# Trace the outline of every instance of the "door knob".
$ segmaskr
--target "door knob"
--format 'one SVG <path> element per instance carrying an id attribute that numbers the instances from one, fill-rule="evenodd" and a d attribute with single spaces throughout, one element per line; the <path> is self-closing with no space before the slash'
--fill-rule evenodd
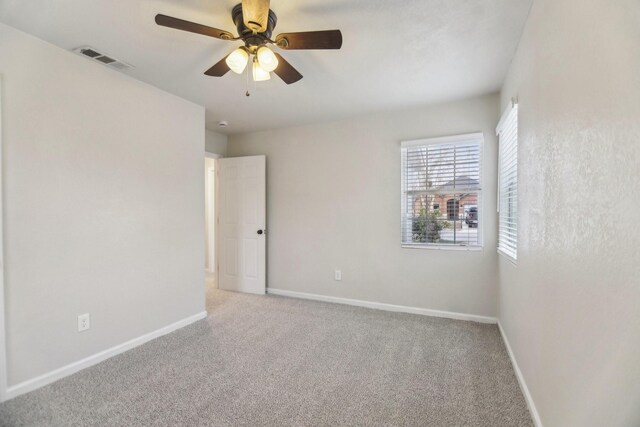
<path id="1" fill-rule="evenodd" d="M 257 233 L 258 235 L 262 235 L 264 232 L 264 230 L 258 230 Z"/>

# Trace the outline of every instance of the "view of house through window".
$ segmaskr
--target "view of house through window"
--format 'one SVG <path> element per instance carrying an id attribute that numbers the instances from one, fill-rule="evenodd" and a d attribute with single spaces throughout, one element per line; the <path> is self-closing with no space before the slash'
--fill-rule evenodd
<path id="1" fill-rule="evenodd" d="M 481 152 L 483 136 L 480 134 L 404 142 L 402 146 L 402 244 L 409 246 L 481 246 L 480 200 L 481 196 Z"/>

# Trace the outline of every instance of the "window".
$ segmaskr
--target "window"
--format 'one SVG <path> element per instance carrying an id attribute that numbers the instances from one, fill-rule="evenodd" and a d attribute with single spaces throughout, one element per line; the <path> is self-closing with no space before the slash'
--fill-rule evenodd
<path id="1" fill-rule="evenodd" d="M 513 260 L 517 260 L 517 169 L 518 127 L 518 107 L 516 102 L 504 114 L 496 130 L 499 138 L 499 171 L 498 206 L 499 218 L 498 251 Z"/>
<path id="2" fill-rule="evenodd" d="M 458 220 L 459 208 L 460 203 L 459 200 L 451 199 L 450 198 L 447 202 L 447 216 L 449 220 Z"/>
<path id="3" fill-rule="evenodd" d="M 433 248 L 478 248 L 482 247 L 481 206 L 481 170 L 483 135 L 479 133 L 466 135 L 403 142 L 401 158 L 402 178 L 402 247 Z"/>

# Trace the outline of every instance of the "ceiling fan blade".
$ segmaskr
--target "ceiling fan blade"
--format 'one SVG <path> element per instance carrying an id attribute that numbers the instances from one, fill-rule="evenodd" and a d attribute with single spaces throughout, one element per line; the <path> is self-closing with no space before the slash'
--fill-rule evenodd
<path id="1" fill-rule="evenodd" d="M 226 57 L 224 57 L 224 58 L 207 70 L 204 74 L 209 76 L 220 77 L 224 76 L 230 69 L 228 66 L 226 62 Z"/>
<path id="2" fill-rule="evenodd" d="M 307 32 L 285 33 L 279 34 L 276 38 L 276 43 L 280 48 L 287 49 L 340 49 L 342 45 L 342 35 L 340 30 L 327 30 L 325 31 L 313 31 Z"/>
<path id="3" fill-rule="evenodd" d="M 257 32 L 263 32 L 267 30 L 270 2 L 269 0 L 242 0 L 242 7 L 243 19 L 245 26 Z"/>
<path id="4" fill-rule="evenodd" d="M 234 38 L 232 34 L 226 31 L 180 19 L 158 13 L 155 18 L 156 24 L 167 27 L 199 34 L 208 36 L 224 40 L 233 40 Z"/>
<path id="5" fill-rule="evenodd" d="M 277 75 L 287 84 L 291 84 L 297 82 L 304 77 L 289 63 L 279 54 L 274 52 L 274 53 L 278 60 L 278 66 L 273 72 Z"/>

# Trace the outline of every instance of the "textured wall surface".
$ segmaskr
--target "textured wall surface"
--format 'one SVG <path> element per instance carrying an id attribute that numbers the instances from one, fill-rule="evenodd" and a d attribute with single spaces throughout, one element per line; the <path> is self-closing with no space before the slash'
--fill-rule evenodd
<path id="1" fill-rule="evenodd" d="M 519 250 L 517 267 L 500 259 L 500 318 L 545 426 L 640 426 L 640 265 L 638 251 L 640 239 L 640 4 L 637 0 L 536 0 L 517 54 L 502 92 L 503 107 L 513 95 L 519 98 Z"/>
<path id="2" fill-rule="evenodd" d="M 226 135 L 206 129 L 205 132 L 205 152 L 210 153 L 219 154 L 224 156 L 227 151 L 228 138 Z"/>
<path id="3" fill-rule="evenodd" d="M 317 125 L 230 136 L 228 154 L 234 156 L 265 154 L 267 158 L 268 286 L 293 291 L 481 315 L 495 316 L 497 296 L 496 257 L 496 148 L 495 128 L 499 114 L 499 100 L 496 94 L 427 108 L 395 112 Z M 400 141 L 405 140 L 477 132 L 485 133 L 483 183 L 486 190 L 483 194 L 485 243 L 483 251 L 447 251 L 401 248 L 400 217 Z M 334 281 L 334 269 L 342 269 L 343 281 Z"/>
<path id="4" fill-rule="evenodd" d="M 0 72 L 3 76 L 3 100 L 5 279 L 9 385 L 14 385 L 204 311 L 204 235 L 204 191 L 202 175 L 204 143 L 204 109 L 0 23 Z M 77 333 L 77 315 L 91 313 L 91 330 Z"/>

